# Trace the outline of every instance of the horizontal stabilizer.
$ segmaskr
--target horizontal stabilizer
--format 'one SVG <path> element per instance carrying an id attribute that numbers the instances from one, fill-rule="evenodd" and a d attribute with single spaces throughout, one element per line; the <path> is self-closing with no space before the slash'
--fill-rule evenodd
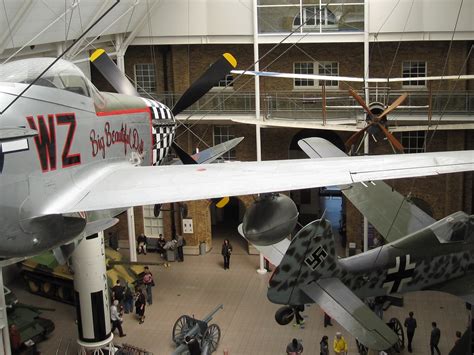
<path id="1" fill-rule="evenodd" d="M 286 238 L 281 241 L 275 244 L 267 246 L 255 245 L 254 246 L 259 252 L 263 254 L 266 259 L 272 264 L 278 266 L 283 258 L 285 254 L 288 249 L 291 242 Z M 243 231 L 243 226 L 241 223 L 238 227 L 238 231 L 241 236 L 245 238 Z"/>
<path id="2" fill-rule="evenodd" d="M 428 226 L 435 222 L 435 220 L 409 200 L 382 181 L 364 184 L 356 183 L 351 185 L 339 186 L 345 196 L 368 220 L 387 242 L 392 242 Z M 326 140 L 319 138 L 308 138 L 298 141 L 300 147 L 309 157 L 314 159 L 340 157 L 347 155 L 331 143 Z"/>
<path id="3" fill-rule="evenodd" d="M 108 219 L 103 219 L 91 222 L 88 222 L 85 228 L 83 233 L 83 237 L 86 237 L 103 231 L 113 226 L 119 222 L 120 221 L 116 218 L 106 218 Z"/>
<path id="4" fill-rule="evenodd" d="M 17 127 L 19 128 L 4 128 L 0 129 L 0 142 L 16 140 L 23 138 L 33 137 L 37 135 L 39 133 L 35 130 L 26 128 Z"/>
<path id="5" fill-rule="evenodd" d="M 198 164 L 206 164 L 210 163 L 214 161 L 237 146 L 245 137 L 238 137 L 216 145 L 193 155 L 192 157 L 196 160 Z"/>
<path id="6" fill-rule="evenodd" d="M 370 349 L 382 351 L 388 349 L 398 341 L 397 335 L 379 318 L 349 289 L 338 279 L 334 278 L 325 278 L 301 287 L 302 291 L 315 302 L 319 304 L 324 311 L 334 319 L 359 341 Z"/>

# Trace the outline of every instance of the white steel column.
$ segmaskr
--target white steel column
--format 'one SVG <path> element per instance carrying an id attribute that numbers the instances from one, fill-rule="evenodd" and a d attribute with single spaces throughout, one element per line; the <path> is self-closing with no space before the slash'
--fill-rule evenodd
<path id="1" fill-rule="evenodd" d="M 127 48 L 120 48 L 122 47 L 123 39 L 123 35 L 121 34 L 116 34 L 115 37 L 115 47 L 116 51 L 117 65 L 121 72 L 125 73 L 124 56 L 126 49 Z"/>
<path id="2" fill-rule="evenodd" d="M 367 80 L 369 77 L 369 0 L 365 0 L 364 9 L 364 75 L 365 95 L 365 99 L 367 104 L 369 104 L 369 89 Z M 363 232 L 363 250 L 364 252 L 368 250 L 368 220 L 364 215 Z M 369 152 L 369 135 L 365 133 L 364 146 L 364 153 L 366 156 Z"/>
<path id="3" fill-rule="evenodd" d="M 254 79 L 255 85 L 255 117 L 257 121 L 256 128 L 256 145 L 257 161 L 261 161 L 261 132 L 260 121 L 261 117 L 260 110 L 260 92 L 259 77 L 257 74 Z M 254 70 L 259 72 L 259 50 L 258 27 L 258 15 L 257 0 L 253 0 L 253 24 L 254 60 L 254 64 L 255 62 Z M 259 269 L 256 271 L 260 274 L 265 274 L 267 271 L 264 266 L 264 257 L 261 252 L 259 255 Z"/>
<path id="4" fill-rule="evenodd" d="M 130 261 L 135 262 L 137 261 L 137 253 L 136 242 L 135 229 L 134 212 L 134 208 L 132 207 L 128 209 L 127 210 L 128 234 L 129 234 Z"/>
<path id="5" fill-rule="evenodd" d="M 0 288 L 1 286 L 0 295 L 0 330 L 1 334 L 0 339 L 0 347 L 1 353 L 7 355 L 11 355 L 11 348 L 10 343 L 8 323 L 7 316 L 7 310 L 4 292 L 3 277 L 3 268 L 0 267 Z"/>
<path id="6" fill-rule="evenodd" d="M 130 261 L 135 262 L 137 261 L 136 236 L 135 233 L 135 228 L 134 211 L 133 207 L 127 209 L 127 222 L 128 226 L 129 246 L 129 251 Z M 124 56 L 125 50 L 121 49 L 122 43 L 123 38 L 121 34 L 117 34 L 115 37 L 115 46 L 117 54 L 116 53 L 117 61 L 117 65 L 120 70 L 125 74 Z"/>

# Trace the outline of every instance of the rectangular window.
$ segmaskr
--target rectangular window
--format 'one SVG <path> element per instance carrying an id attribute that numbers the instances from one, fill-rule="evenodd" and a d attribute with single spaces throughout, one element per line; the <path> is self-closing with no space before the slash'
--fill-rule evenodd
<path id="1" fill-rule="evenodd" d="M 314 63 L 312 62 L 297 62 L 295 63 L 294 64 L 294 73 L 297 74 L 314 74 Z M 315 87 L 315 81 L 310 79 L 294 79 L 294 87 L 296 88 Z"/>
<path id="2" fill-rule="evenodd" d="M 410 131 L 408 132 L 401 132 L 401 139 L 400 141 L 404 148 L 405 153 L 418 153 L 425 152 L 426 131 Z"/>
<path id="3" fill-rule="evenodd" d="M 213 137 L 214 145 L 216 145 L 225 142 L 234 138 L 235 137 L 234 135 L 230 133 L 230 126 L 214 126 Z M 222 155 L 223 160 L 235 160 L 236 158 L 235 149 L 233 149 L 228 152 Z"/>
<path id="4" fill-rule="evenodd" d="M 338 76 L 339 74 L 338 66 L 338 62 L 319 62 L 318 65 L 318 73 L 321 75 Z M 329 80 L 325 81 L 326 88 L 337 88 L 340 86 L 339 85 L 338 81 L 332 80 Z M 319 85 L 317 86 L 321 86 L 323 85 L 323 81 L 319 81 Z"/>
<path id="5" fill-rule="evenodd" d="M 314 69 L 316 66 L 318 75 L 339 76 L 339 67 L 338 62 L 294 62 L 294 74 L 314 74 Z M 294 88 L 311 88 L 320 87 L 323 85 L 323 81 L 319 80 L 305 79 L 294 79 Z M 328 80 L 330 81 L 325 81 L 326 88 L 338 88 L 339 86 L 338 81 Z"/>
<path id="6" fill-rule="evenodd" d="M 411 78 L 422 77 L 427 76 L 427 63 L 423 61 L 404 61 L 402 64 L 402 78 Z M 416 80 L 414 81 L 403 81 L 403 87 L 407 87 L 411 88 L 416 87 L 426 87 L 426 80 Z"/>
<path id="7" fill-rule="evenodd" d="M 160 234 L 163 234 L 163 213 L 162 211 L 158 217 L 154 217 L 154 205 L 147 205 L 143 207 L 144 230 L 146 237 L 159 237 Z"/>
<path id="8" fill-rule="evenodd" d="M 141 93 L 156 94 L 156 81 L 155 68 L 154 64 L 147 63 L 145 64 L 135 64 L 134 67 L 135 81 L 136 87 L 138 92 Z"/>

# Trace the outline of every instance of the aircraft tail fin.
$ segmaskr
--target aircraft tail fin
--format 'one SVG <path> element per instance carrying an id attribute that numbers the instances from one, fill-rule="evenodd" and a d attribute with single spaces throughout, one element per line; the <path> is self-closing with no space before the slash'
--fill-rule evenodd
<path id="1" fill-rule="evenodd" d="M 273 303 L 289 305 L 299 305 L 313 302 L 302 289 L 303 286 L 320 279 L 324 277 L 338 277 L 341 271 L 337 259 L 331 224 L 326 219 L 320 219 L 310 223 L 297 233 L 293 239 L 280 264 L 276 269 L 271 279 L 267 295 L 268 299 Z"/>
<path id="2" fill-rule="evenodd" d="M 395 191 L 392 187 L 382 181 L 364 184 L 360 183 L 354 183 L 350 185 L 340 186 L 344 195 L 369 221 L 384 238 L 388 242 L 392 242 L 428 226 L 435 222 L 435 220 L 408 198 Z M 330 142 L 321 138 L 314 138 L 301 139 L 298 143 L 301 148 L 310 158 L 314 159 L 332 157 L 342 157 L 347 155 Z"/>

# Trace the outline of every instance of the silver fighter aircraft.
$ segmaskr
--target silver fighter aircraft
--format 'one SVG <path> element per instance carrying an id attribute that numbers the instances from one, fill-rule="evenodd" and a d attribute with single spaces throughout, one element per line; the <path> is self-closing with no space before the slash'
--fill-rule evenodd
<path id="1" fill-rule="evenodd" d="M 422 290 L 437 290 L 455 295 L 470 303 L 474 303 L 474 215 L 470 216 L 463 212 L 457 212 L 437 221 L 383 182 L 373 184 L 353 184 L 341 186 L 343 193 L 368 219 L 388 242 L 387 244 L 357 255 L 341 259 L 337 258 L 331 224 L 325 218 L 312 222 L 299 231 L 286 250 L 274 248 L 275 253 L 270 258 L 278 265 L 271 279 L 267 296 L 271 302 L 292 306 L 317 302 L 324 311 L 336 320 L 362 343 L 372 349 L 387 350 L 399 340 L 395 333 L 361 301 L 366 298 Z M 301 148 L 312 158 L 321 158 L 331 156 L 341 156 L 346 155 L 330 143 L 317 138 L 311 138 L 299 142 Z M 284 324 L 291 321 L 292 311 L 290 307 L 278 310 L 276 317 L 278 322 Z"/>
<path id="2" fill-rule="evenodd" d="M 119 93 L 99 92 L 77 67 L 61 59 L 44 74 L 40 75 L 54 59 L 40 58 L 20 60 L 0 66 L 0 210 L 0 257 L 4 259 L 33 255 L 49 249 L 58 247 L 72 240 L 96 233 L 115 223 L 114 216 L 128 207 L 134 206 L 317 187 L 361 181 L 408 177 L 470 170 L 474 169 L 474 153 L 470 151 L 363 157 L 232 163 L 228 164 L 199 164 L 160 166 L 173 142 L 176 125 L 175 116 L 195 102 L 232 69 L 237 65 L 231 54 L 225 54 L 196 81 L 172 109 L 154 100 L 139 97 L 133 85 L 116 69 L 103 51 L 98 51 L 90 57 Z M 30 85 L 28 91 L 18 95 Z"/>

